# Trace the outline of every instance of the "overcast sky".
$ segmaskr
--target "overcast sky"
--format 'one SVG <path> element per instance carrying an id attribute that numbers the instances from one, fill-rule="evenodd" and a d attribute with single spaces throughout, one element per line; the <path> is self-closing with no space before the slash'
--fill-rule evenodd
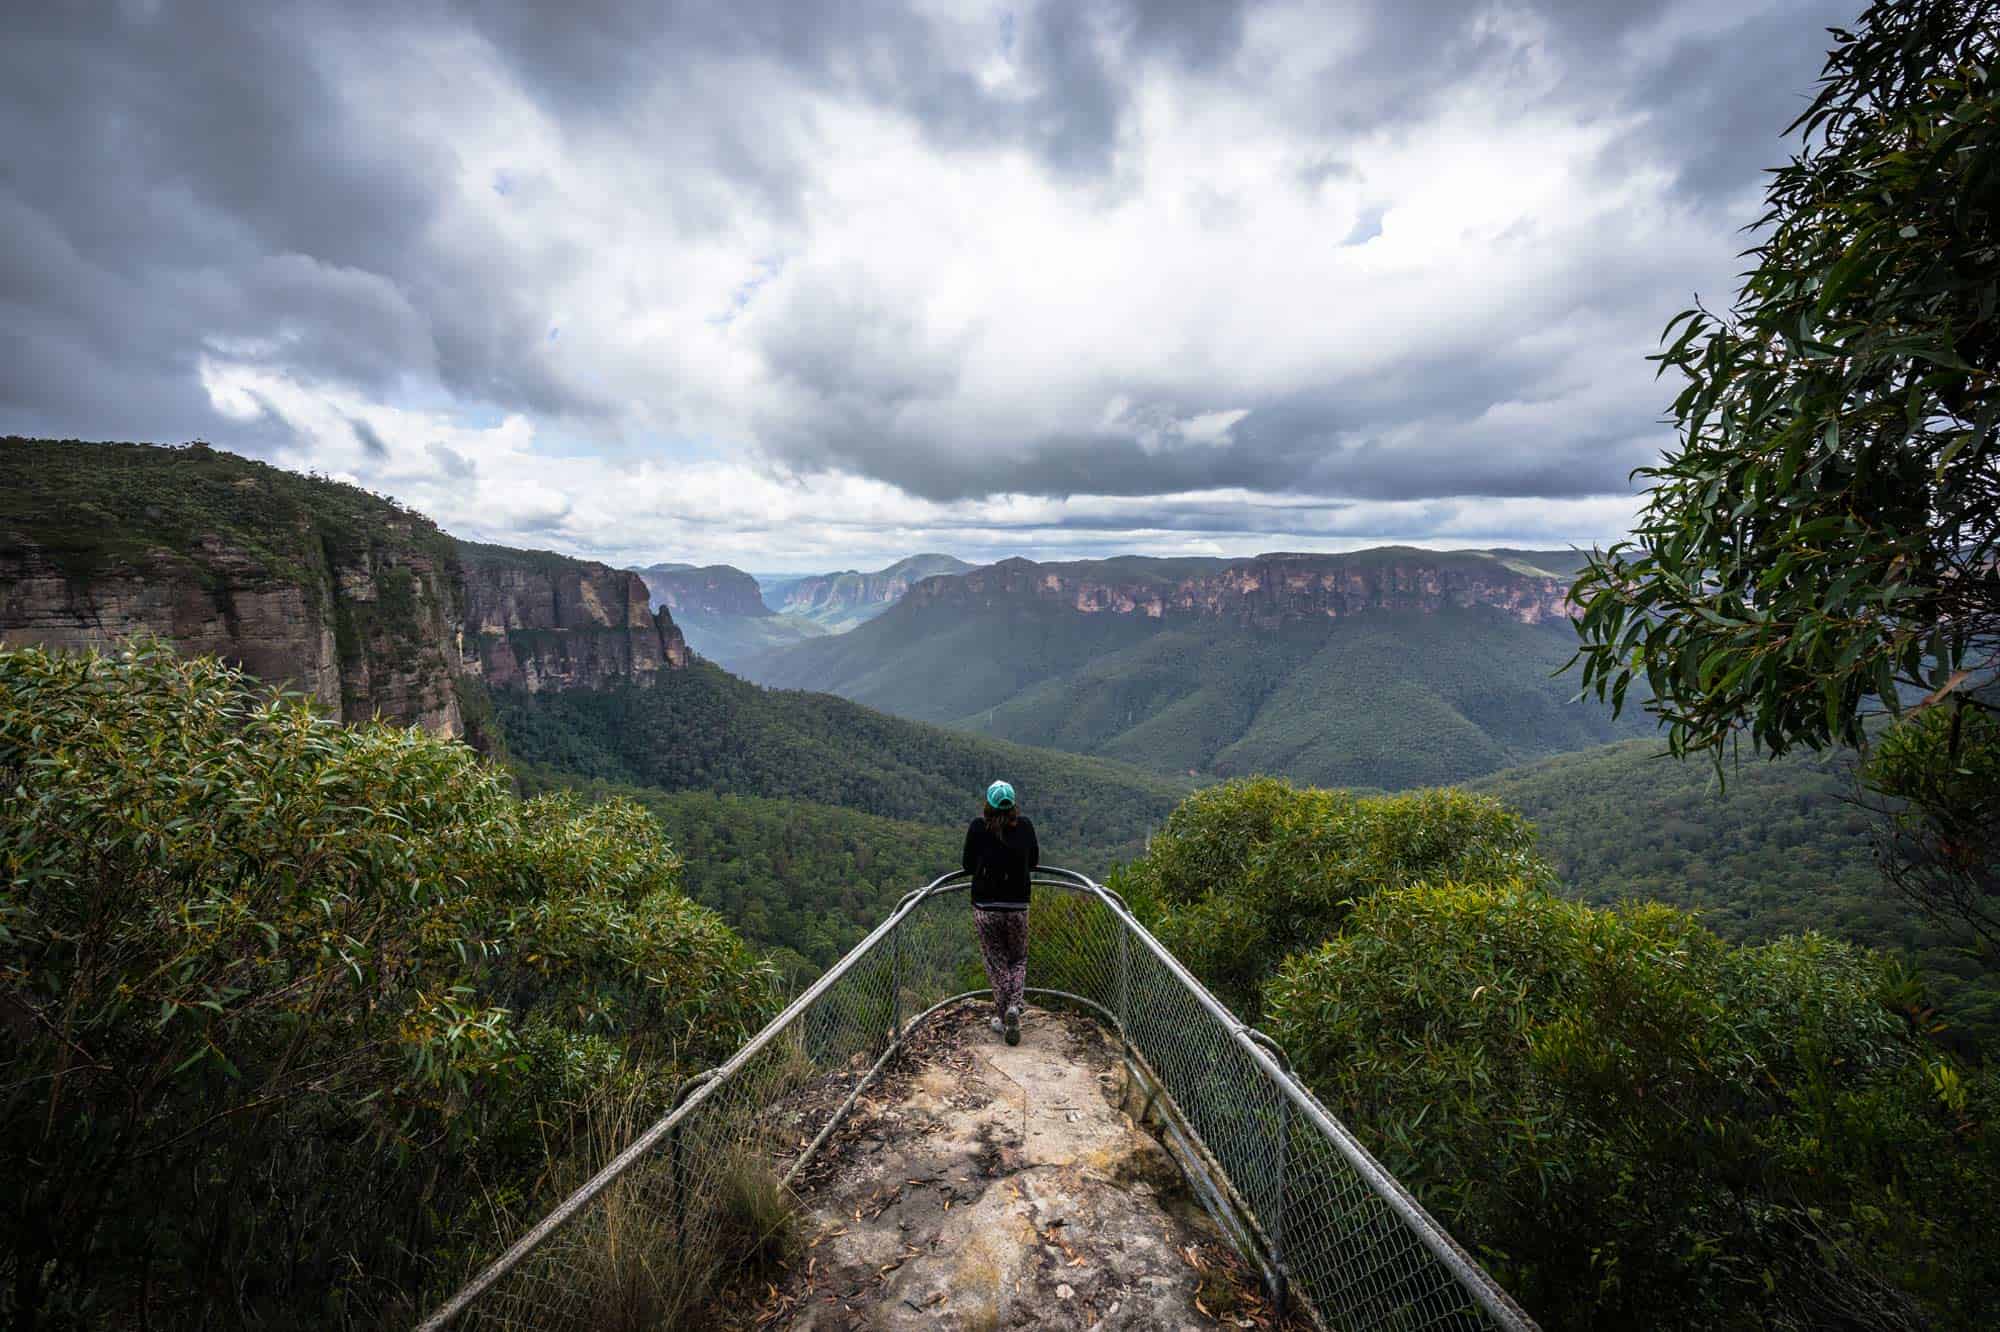
<path id="1" fill-rule="evenodd" d="M 1674 392 L 1645 359 L 1666 320 L 1696 296 L 1727 303 L 1767 168 L 1856 0 L 1344 0 L 1340 4 L 811 2 L 611 0 L 324 3 L 27 0 L 0 45 L 0 433 L 215 444 L 355 481 L 424 509 L 456 534 L 624 561 L 725 561 L 762 572 L 875 565 L 920 549 L 975 558 L 1347 548 L 1380 543 L 1558 545 L 1615 539 L 1635 508 L 1626 474 L 1671 441 L 1659 418 Z"/>

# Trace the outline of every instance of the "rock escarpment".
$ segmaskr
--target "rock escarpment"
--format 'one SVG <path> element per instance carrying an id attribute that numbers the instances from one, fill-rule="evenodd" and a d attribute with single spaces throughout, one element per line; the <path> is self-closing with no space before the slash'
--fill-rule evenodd
<path id="1" fill-rule="evenodd" d="M 954 576 L 973 567 L 948 555 L 924 554 L 907 558 L 879 571 L 865 573 L 851 570 L 779 581 L 773 588 L 781 611 L 829 621 L 865 619 L 901 600 L 915 584 L 927 578 Z"/>
<path id="2" fill-rule="evenodd" d="M 521 688 L 531 693 L 549 689 L 594 688 L 615 683 L 651 684 L 661 671 L 681 668 L 689 662 L 686 642 L 667 609 L 652 610 L 645 581 L 635 573 L 553 554 L 463 543 L 465 614 L 464 669 L 495 688 Z"/>
<path id="3" fill-rule="evenodd" d="M 1013 558 L 960 576 L 922 580 L 905 595 L 905 606 L 976 606 L 1027 600 L 1058 603 L 1084 614 L 1134 615 L 1158 619 L 1187 616 L 1269 625 L 1297 619 L 1339 618 L 1372 610 L 1440 611 L 1449 608 L 1489 607 L 1529 625 L 1569 617 L 1568 577 L 1478 552 L 1439 553 L 1405 548 L 1383 548 L 1358 555 L 1270 554 L 1191 571 L 1165 560 L 1154 573 L 1143 560 L 1043 565 Z"/>
<path id="4" fill-rule="evenodd" d="M 460 684 L 469 680 L 536 690 L 649 680 L 689 659 L 670 615 L 652 613 L 638 575 L 553 554 L 461 545 L 421 515 L 353 486 L 297 474 L 198 445 L 183 447 L 0 439 L 0 642 L 64 648 L 105 647 L 134 634 L 156 634 L 188 653 L 211 654 L 301 691 L 346 721 L 376 717 L 456 736 L 465 733 Z"/>
<path id="5" fill-rule="evenodd" d="M 637 571 L 656 606 L 665 606 L 670 612 L 728 616 L 761 617 L 775 613 L 762 599 L 757 580 L 747 573 L 728 565 L 695 566 L 680 564 L 657 564 Z"/>

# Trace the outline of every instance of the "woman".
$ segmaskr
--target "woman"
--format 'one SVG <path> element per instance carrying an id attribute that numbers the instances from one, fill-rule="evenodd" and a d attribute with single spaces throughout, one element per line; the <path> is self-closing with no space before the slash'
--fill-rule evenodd
<path id="1" fill-rule="evenodd" d="M 975 924 L 998 1015 L 989 1024 L 1011 1045 L 1019 1045 L 1025 982 L 1030 873 L 1039 864 L 1039 849 L 1032 822 L 1018 813 L 1014 788 L 1005 780 L 996 780 L 987 788 L 984 813 L 968 826 L 961 867 L 972 875 L 971 895 Z"/>

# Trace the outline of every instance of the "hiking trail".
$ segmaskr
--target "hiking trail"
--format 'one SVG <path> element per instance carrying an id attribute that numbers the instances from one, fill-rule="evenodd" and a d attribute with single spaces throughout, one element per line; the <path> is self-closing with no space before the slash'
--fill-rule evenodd
<path id="1" fill-rule="evenodd" d="M 904 1332 L 1038 1327 L 1075 1330 L 1305 1327 L 1305 1322 L 1281 1320 L 1254 1278 L 1195 1200 L 1176 1162 L 1133 1116 L 1142 1109 L 1114 1042 L 1088 1018 L 1031 1007 L 1023 1018 L 1021 1045 L 1010 1048 L 986 1026 L 991 1004 L 975 1000 L 940 1014 L 909 1040 L 797 1183 L 802 1234 L 795 1258 L 738 1326 L 765 1332 Z"/>

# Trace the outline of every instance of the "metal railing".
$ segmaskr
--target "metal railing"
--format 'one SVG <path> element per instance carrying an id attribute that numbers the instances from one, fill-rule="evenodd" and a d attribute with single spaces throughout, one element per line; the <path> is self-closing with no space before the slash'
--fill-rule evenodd
<path id="1" fill-rule="evenodd" d="M 1233 1015 L 1135 919 L 1116 895 L 1079 873 L 1045 868 L 1036 873 L 1028 968 L 1030 996 L 1092 1012 L 1119 1038 L 1132 1073 L 1205 1207 L 1259 1268 L 1278 1299 L 1302 1308 L 1324 1329 L 1533 1329 L 1535 1324 L 1291 1072 L 1276 1045 Z M 685 1083 L 673 1108 L 427 1318 L 419 1332 L 447 1328 L 586 1328 L 639 1324 L 703 1295 L 706 1275 L 687 1257 L 723 1228 L 746 1178 L 781 1169 L 789 1185 L 916 1026 L 955 1001 L 987 993 L 965 902 L 966 876 L 954 873 L 906 896 L 885 920 L 724 1064 Z"/>

